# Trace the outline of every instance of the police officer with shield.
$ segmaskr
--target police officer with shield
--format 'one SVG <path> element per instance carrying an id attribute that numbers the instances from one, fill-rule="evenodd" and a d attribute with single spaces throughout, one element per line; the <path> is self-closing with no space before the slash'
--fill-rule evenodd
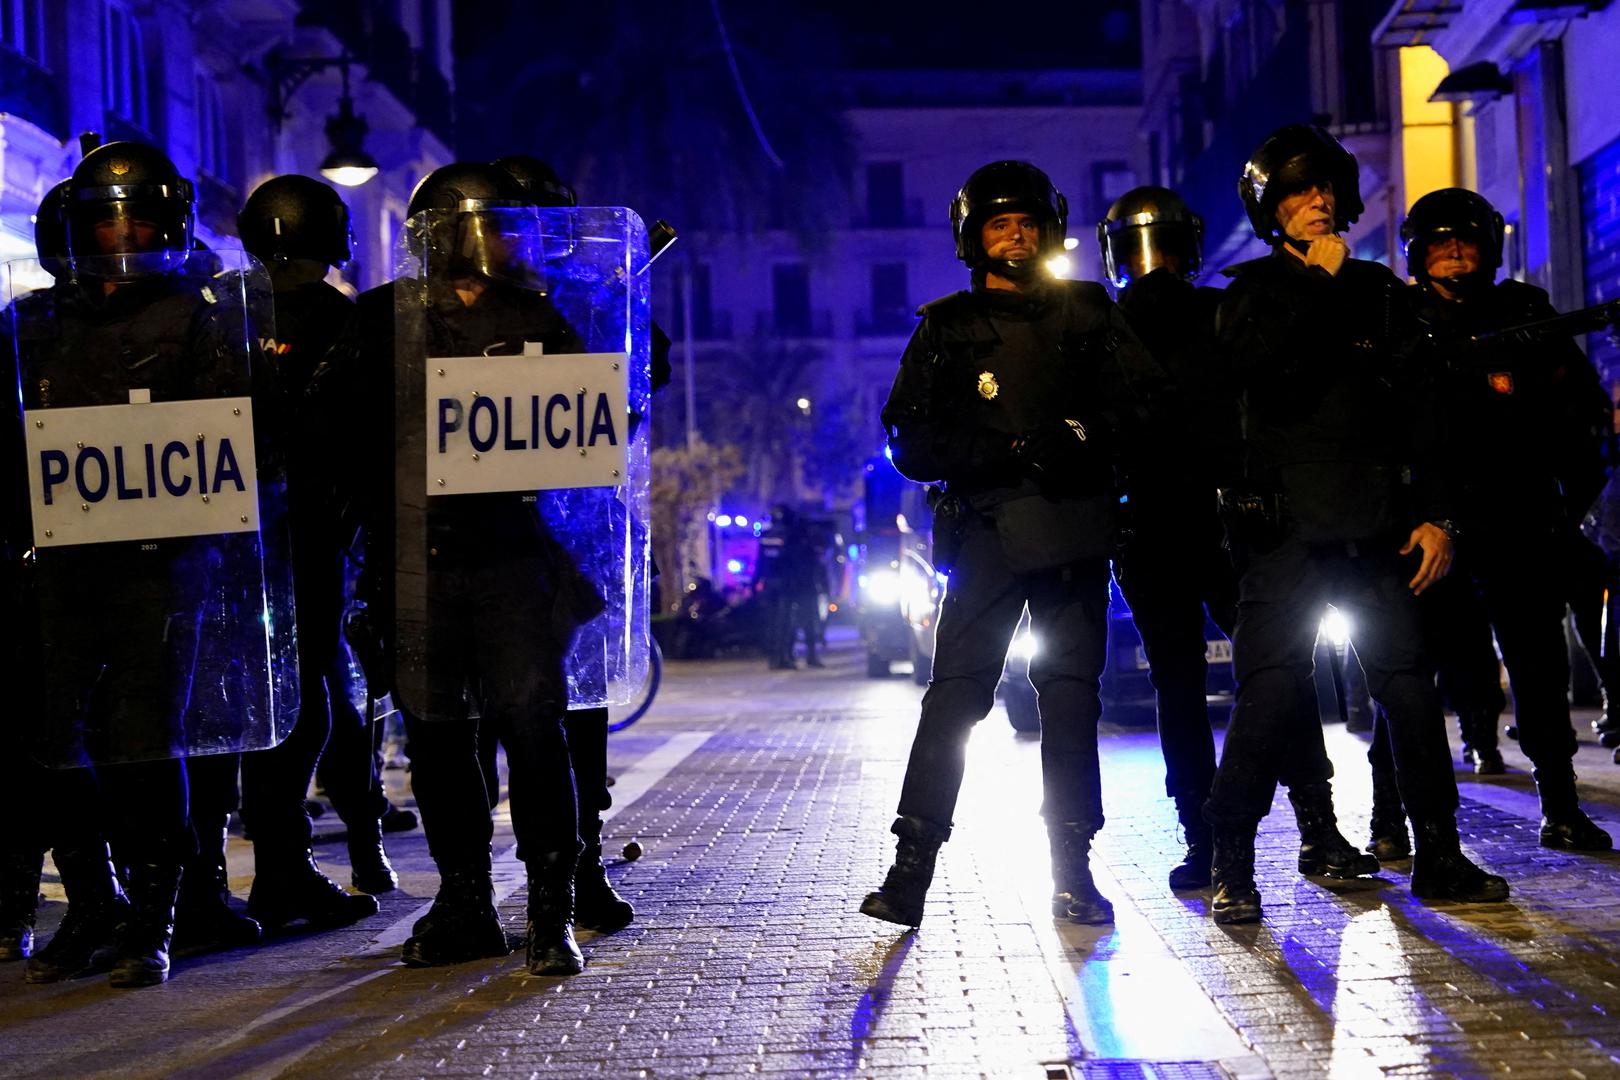
<path id="1" fill-rule="evenodd" d="M 1489 618 L 1511 681 L 1520 746 L 1531 760 L 1542 811 L 1540 842 L 1544 847 L 1588 851 L 1609 850 L 1613 841 L 1579 806 L 1572 762 L 1577 746 L 1567 695 L 1569 664 L 1563 629 L 1565 594 L 1526 568 L 1576 561 L 1578 547 L 1589 546 L 1578 525 L 1605 482 L 1605 449 L 1612 440 L 1612 405 L 1589 361 L 1571 339 L 1499 336 L 1492 332 L 1556 316 L 1544 290 L 1512 279 L 1496 281 L 1504 242 L 1504 218 L 1485 198 L 1467 189 L 1449 188 L 1429 193 L 1414 203 L 1401 231 L 1423 343 L 1419 357 L 1440 365 L 1462 539 L 1457 567 L 1471 595 L 1444 611 L 1432 612 L 1430 642 L 1442 661 L 1460 640 L 1490 641 L 1479 620 Z M 1494 750 L 1499 707 L 1494 710 L 1459 708 L 1464 740 L 1476 764 Z M 1484 683 L 1495 677 L 1494 656 L 1458 676 L 1459 663 L 1442 666 L 1459 694 L 1491 702 L 1500 690 Z M 1395 799 L 1380 767 L 1389 747 L 1375 736 L 1374 763 L 1385 806 Z"/>
<path id="2" fill-rule="evenodd" d="M 88 152 L 62 193 L 68 257 L 57 286 L 15 302 L 9 314 L 28 454 L 13 461 L 10 482 L 27 497 L 32 557 L 24 572 L 32 667 L 41 683 L 32 751 L 55 767 L 56 859 L 70 898 L 69 917 L 49 944 L 29 960 L 29 981 L 49 981 L 110 967 L 114 986 L 147 986 L 166 980 L 181 867 L 195 849 L 188 816 L 186 755 L 272 744 L 280 728 L 264 626 L 288 599 L 266 594 L 265 554 L 254 522 L 271 511 L 272 489 L 258 483 L 252 422 L 252 266 L 221 274 L 222 258 L 192 264 L 192 187 L 160 150 L 119 141 Z M 125 898 L 108 864 L 103 827 L 130 870 Z M 119 926 L 115 948 L 105 948 L 107 926 Z"/>
<path id="3" fill-rule="evenodd" d="M 1097 231 L 1106 275 L 1118 290 L 1118 307 L 1176 385 L 1175 408 L 1158 421 L 1164 437 L 1143 439 L 1125 474 L 1126 540 L 1114 561 L 1114 573 L 1142 640 L 1155 693 L 1167 793 L 1173 800 L 1188 843 L 1185 858 L 1169 872 L 1169 884 L 1176 889 L 1203 888 L 1210 884 L 1210 828 L 1201 815 L 1217 765 L 1206 700 L 1205 613 L 1230 638 L 1236 621 L 1238 575 L 1224 541 L 1214 493 L 1241 469 L 1241 435 L 1236 397 L 1216 363 L 1216 315 L 1222 292 L 1193 284 L 1202 263 L 1202 221 L 1173 190 L 1145 185 L 1115 201 Z M 1281 766 L 1303 840 L 1297 866 L 1302 873 L 1345 878 L 1376 872 L 1377 863 L 1358 851 L 1338 830 L 1329 781 L 1334 772 L 1317 722 L 1315 697 L 1302 701 L 1301 743 Z M 1200 451 L 1192 462 L 1184 449 L 1189 439 Z"/>
<path id="4" fill-rule="evenodd" d="M 0 962 L 25 960 L 34 953 L 34 928 L 44 853 L 51 846 L 41 808 L 49 806 L 49 773 L 28 754 L 27 741 L 13 724 L 0 726 L 0 752 L 10 764 L 8 782 L 0 786 L 0 819 L 8 823 L 0 835 Z M 26 532 L 26 508 L 15 498 L 21 491 L 8 491 L 0 556 L 0 596 L 7 626 L 20 627 L 23 617 L 23 553 L 32 543 Z M 65 270 L 66 234 L 61 215 L 65 181 L 49 189 L 35 213 L 35 236 L 39 265 L 54 279 Z M 29 675 L 24 660 L 24 644 L 15 632 L 6 646 L 0 680 L 7 686 L 20 689 L 29 686 Z M 12 447 L 19 429 L 11 425 L 7 431 L 8 460 L 23 452 L 21 445 Z M 15 379 L 15 370 L 10 370 L 0 377 Z M 8 337 L 6 352 L 15 361 Z"/>
<path id="5" fill-rule="evenodd" d="M 1068 205 L 1043 171 L 1024 161 L 999 161 L 972 173 L 950 206 L 957 256 L 971 271 L 971 288 L 925 305 L 882 414 L 896 468 L 913 481 L 945 481 L 934 519 L 936 561 L 952 573 L 937 625 L 933 668 L 899 801 L 896 858 L 880 889 L 864 898 L 863 914 L 904 925 L 919 926 L 939 847 L 950 835 L 970 729 L 990 711 L 1011 638 L 1026 607 L 1042 646 L 1029 667 L 1040 696 L 1044 808 L 1052 857 L 1054 916 L 1081 923 L 1110 923 L 1113 907 L 1095 888 L 1089 868 L 1090 841 L 1103 824 L 1097 740 L 1100 680 L 1105 660 L 1109 567 L 1115 528 L 1112 454 L 1119 441 L 1130 437 L 1150 410 L 1162 376 L 1099 284 L 1052 279 L 1042 261 L 1062 249 Z"/>
<path id="6" fill-rule="evenodd" d="M 273 290 L 276 335 L 259 343 L 273 374 L 276 434 L 285 448 L 288 475 L 289 515 L 299 632 L 300 714 L 291 734 L 276 748 L 245 756 L 242 766 L 242 818 L 254 845 L 255 875 L 248 911 L 269 929 L 299 920 L 314 929 L 344 926 L 378 912 L 378 902 L 369 895 L 351 895 L 320 871 L 311 851 L 313 828 L 304 801 L 318 761 L 333 732 L 333 698 L 344 692 L 335 674 L 339 662 L 339 625 L 344 597 L 344 543 L 334 464 L 343 456 L 310 408 L 313 379 L 352 317 L 353 303 L 324 279 L 331 266 L 346 264 L 351 254 L 349 215 L 344 202 L 329 185 L 302 175 L 282 175 L 266 181 L 251 193 L 238 215 L 238 231 L 246 250 L 267 266 Z M 386 804 L 369 750 L 353 755 L 329 792 L 346 828 L 354 885 L 364 893 L 388 892 L 398 884 L 381 845 L 380 818 Z M 367 730 L 347 733 L 349 742 L 370 742 Z"/>
<path id="7" fill-rule="evenodd" d="M 421 181 L 412 196 L 403 242 L 412 262 L 404 276 L 361 296 L 349 340 L 356 353 L 357 396 L 347 403 L 354 417 L 377 417 L 377 402 L 394 401 L 393 422 L 360 441 L 371 452 L 352 481 L 363 513 L 366 556 L 361 595 L 386 650 L 387 668 L 366 673 L 373 685 L 390 687 L 405 713 L 413 786 L 441 883 L 433 908 L 415 926 L 402 954 L 407 965 L 428 966 L 505 955 L 510 951 L 493 902 L 491 800 L 479 758 L 480 727 L 499 738 L 507 753 L 514 830 L 529 877 L 528 969 L 535 974 L 577 974 L 584 963 L 573 936 L 574 875 L 580 851 L 575 787 L 562 720 L 569 696 L 562 665 L 576 629 L 602 610 L 603 602 L 542 521 L 531 493 L 427 496 L 424 386 L 432 358 L 519 355 L 536 342 L 546 355 L 581 351 L 581 340 L 545 295 L 537 214 L 526 191 L 504 170 L 490 164 L 460 163 L 439 168 Z M 475 725 L 468 714 L 475 702 L 481 716 Z"/>
<path id="8" fill-rule="evenodd" d="M 1253 153 L 1238 187 L 1255 234 L 1274 248 L 1271 255 L 1235 266 L 1220 311 L 1221 344 L 1243 397 L 1246 454 L 1243 481 L 1222 493 L 1230 532 L 1246 555 L 1233 643 L 1239 693 L 1205 813 L 1214 830 L 1213 917 L 1223 923 L 1257 921 L 1262 913 L 1254 876 L 1254 842 L 1257 825 L 1269 809 L 1283 760 L 1308 736 L 1299 698 L 1311 693 L 1312 657 L 1323 605 L 1333 603 L 1360 629 L 1356 646 L 1373 696 L 1388 713 L 1398 785 L 1418 829 L 1412 888 L 1417 896 L 1489 902 L 1507 897 L 1507 882 L 1476 867 L 1460 850 L 1456 822 L 1458 798 L 1438 699 L 1422 637 L 1416 597 L 1445 575 L 1452 559 L 1452 531 L 1430 392 L 1396 361 L 1396 345 L 1405 314 L 1404 288 L 1385 267 L 1351 258 L 1340 233 L 1362 212 L 1356 158 L 1319 126 L 1295 125 L 1277 130 Z"/>

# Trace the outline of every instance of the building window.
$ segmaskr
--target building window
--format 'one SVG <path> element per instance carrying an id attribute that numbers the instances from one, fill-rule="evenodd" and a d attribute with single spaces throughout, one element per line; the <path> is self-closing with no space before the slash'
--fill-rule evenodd
<path id="1" fill-rule="evenodd" d="M 871 266 L 871 321 L 865 329 L 871 334 L 882 335 L 908 333 L 914 326 L 913 308 L 909 301 L 906 263 L 884 263 Z"/>
<path id="2" fill-rule="evenodd" d="M 811 320 L 808 270 L 804 263 L 777 264 L 772 270 L 773 304 L 773 328 L 779 335 L 809 337 Z"/>
<path id="3" fill-rule="evenodd" d="M 899 227 L 905 224 L 904 216 L 905 206 L 902 164 L 898 162 L 876 162 L 866 165 L 867 225 L 873 227 Z"/>
<path id="4" fill-rule="evenodd" d="M 216 82 L 208 73 L 199 71 L 196 76 L 197 161 L 201 171 L 227 184 L 231 182 L 228 134 L 222 97 Z"/>
<path id="5" fill-rule="evenodd" d="M 0 42 L 43 67 L 46 66 L 46 44 L 44 0 L 0 0 Z"/>
<path id="6" fill-rule="evenodd" d="M 1091 168 L 1093 220 L 1101 220 L 1115 200 L 1136 186 L 1136 174 L 1128 163 L 1117 161 L 1095 162 Z"/>
<path id="7" fill-rule="evenodd" d="M 104 9 L 103 30 L 103 104 L 107 111 L 143 129 L 147 127 L 148 110 L 144 53 L 139 23 L 133 13 L 120 4 L 109 2 Z"/>

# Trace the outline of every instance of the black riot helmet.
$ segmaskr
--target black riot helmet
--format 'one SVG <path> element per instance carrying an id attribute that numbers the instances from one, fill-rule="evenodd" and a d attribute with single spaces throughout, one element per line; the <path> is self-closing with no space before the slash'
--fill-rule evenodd
<path id="1" fill-rule="evenodd" d="M 334 188 L 319 180 L 298 174 L 275 176 L 256 187 L 237 216 L 238 232 L 244 249 L 268 267 L 279 260 L 306 260 L 340 268 L 352 258 L 352 232 L 348 208 Z"/>
<path id="2" fill-rule="evenodd" d="M 75 260 L 96 259 L 97 275 L 110 280 L 125 280 L 183 264 L 191 248 L 194 223 L 194 188 L 162 150 L 142 143 L 119 141 L 99 146 L 87 153 L 68 181 L 64 194 L 64 217 L 70 256 Z"/>
<path id="3" fill-rule="evenodd" d="M 438 168 L 419 181 L 407 205 L 410 219 L 425 214 L 426 238 L 437 264 L 453 277 L 468 273 L 490 278 L 527 280 L 538 254 L 530 249 L 538 240 L 538 224 L 534 216 L 534 203 L 517 179 L 504 169 L 488 162 L 458 162 Z"/>
<path id="4" fill-rule="evenodd" d="M 574 207 L 579 205 L 575 190 L 562 181 L 556 171 L 545 161 L 529 155 L 517 154 L 499 158 L 493 164 L 509 173 L 524 189 L 535 204 L 542 207 Z"/>
<path id="5" fill-rule="evenodd" d="M 1030 163 L 1006 159 L 983 166 L 971 175 L 951 202 L 950 213 L 958 259 L 974 271 L 991 267 L 992 262 L 983 248 L 980 232 L 985 221 L 998 214 L 1013 212 L 1029 213 L 1039 221 L 1039 249 L 1036 260 L 994 260 L 996 273 L 1011 280 L 1026 280 L 1033 275 L 1035 263 L 1062 251 L 1068 212 L 1067 201 L 1044 172 Z"/>
<path id="6" fill-rule="evenodd" d="M 34 215 L 34 228 L 37 257 L 42 267 L 54 277 L 59 277 L 66 268 L 68 251 L 66 227 L 63 215 L 64 202 L 67 180 L 54 186 L 46 193 Z"/>
<path id="7" fill-rule="evenodd" d="M 1163 187 L 1149 185 L 1135 188 L 1115 201 L 1096 229 L 1106 277 L 1119 289 L 1157 269 L 1168 266 L 1174 274 L 1189 280 L 1196 276 L 1201 266 L 1203 222 L 1176 192 Z"/>
<path id="8" fill-rule="evenodd" d="M 1335 204 L 1335 231 L 1342 231 L 1357 220 L 1364 209 L 1359 187 L 1359 166 L 1354 156 L 1333 135 L 1317 125 L 1295 124 L 1276 130 L 1252 153 L 1237 187 L 1255 235 L 1268 243 L 1279 243 L 1283 236 L 1275 214 L 1283 197 L 1314 185 L 1331 187 Z"/>
<path id="9" fill-rule="evenodd" d="M 1428 282 L 1426 259 L 1429 246 L 1435 242 L 1456 238 L 1478 244 L 1480 260 L 1479 270 L 1467 276 L 1485 283 L 1492 282 L 1502 262 L 1505 233 L 1505 218 L 1489 201 L 1479 194 L 1463 188 L 1452 187 L 1438 190 L 1425 195 L 1415 202 L 1401 226 L 1400 235 L 1408 273 L 1420 282 Z M 1453 279 L 1449 285 L 1466 287 L 1467 283 Z"/>

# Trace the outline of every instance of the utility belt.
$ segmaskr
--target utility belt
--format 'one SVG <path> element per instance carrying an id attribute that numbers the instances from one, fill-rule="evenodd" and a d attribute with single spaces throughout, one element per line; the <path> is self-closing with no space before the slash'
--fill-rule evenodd
<path id="1" fill-rule="evenodd" d="M 928 490 L 934 517 L 933 552 L 935 568 L 948 573 L 955 565 L 975 521 L 997 533 L 1008 570 L 1015 574 L 1037 573 L 1089 559 L 1106 558 L 1115 554 L 1117 531 L 1116 507 L 1111 497 L 1051 499 L 1040 495 L 1019 496 L 979 509 L 969 499 L 934 486 Z"/>
<path id="2" fill-rule="evenodd" d="M 1233 488 L 1217 488 L 1218 512 L 1226 534 L 1228 545 L 1233 554 L 1264 553 L 1276 548 L 1282 542 L 1288 519 L 1288 499 L 1281 492 L 1259 492 L 1247 487 Z"/>

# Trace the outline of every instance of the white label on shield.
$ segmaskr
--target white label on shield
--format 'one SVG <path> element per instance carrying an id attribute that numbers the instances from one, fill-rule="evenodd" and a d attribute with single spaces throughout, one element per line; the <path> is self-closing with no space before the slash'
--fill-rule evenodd
<path id="1" fill-rule="evenodd" d="M 258 499 L 251 399 L 240 397 L 119 405 L 39 409 L 24 413 L 26 448 L 35 545 L 42 547 L 258 531 Z"/>
<path id="2" fill-rule="evenodd" d="M 426 493 L 440 495 L 614 486 L 623 484 L 628 460 L 628 355 L 603 353 L 443 358 L 431 359 L 426 370 Z"/>

